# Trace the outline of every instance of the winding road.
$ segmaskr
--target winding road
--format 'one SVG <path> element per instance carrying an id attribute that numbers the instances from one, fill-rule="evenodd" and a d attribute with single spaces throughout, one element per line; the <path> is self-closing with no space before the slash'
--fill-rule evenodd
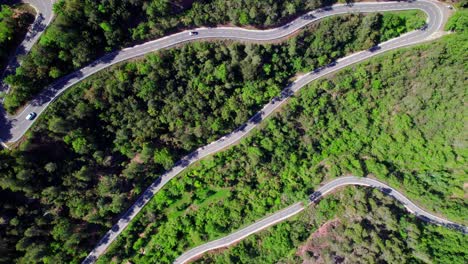
<path id="1" fill-rule="evenodd" d="M 53 89 L 45 103 L 33 102 L 26 112 L 32 111 L 41 112 L 48 103 L 65 89 L 82 79 L 112 64 L 156 50 L 169 47 L 189 41 L 207 39 L 230 39 L 259 42 L 279 39 L 293 33 L 310 23 L 325 17 L 340 14 L 354 12 L 372 12 L 419 9 L 427 14 L 427 26 L 422 30 L 417 30 L 380 44 L 373 49 L 355 53 L 339 60 L 332 64 L 301 76 L 282 91 L 280 95 L 264 106 L 262 110 L 256 114 L 246 123 L 231 133 L 191 153 L 183 158 L 148 187 L 145 191 L 111 229 L 104 236 L 82 263 L 92 263 L 96 261 L 131 221 L 163 186 L 193 163 L 207 156 L 215 153 L 237 142 L 246 135 L 268 116 L 285 102 L 293 94 L 312 81 L 343 68 L 387 51 L 429 40 L 436 37 L 443 30 L 443 26 L 450 12 L 446 6 L 436 2 L 424 0 L 410 2 L 355 3 L 351 6 L 347 5 L 337 5 L 311 12 L 281 27 L 269 30 L 249 30 L 237 28 L 201 28 L 196 30 L 200 33 L 195 36 L 190 36 L 187 31 L 179 33 L 111 54 L 97 61 L 92 65 L 66 78 Z M 436 216 L 427 214 L 428 219 L 437 223 L 440 219 Z M 21 134 L 22 128 L 18 128 L 20 132 L 16 132 L 15 141 Z"/>
<path id="2" fill-rule="evenodd" d="M 50 23 L 53 18 L 53 11 L 52 11 L 54 0 L 0 0 L 0 4 L 6 4 L 25 3 L 31 5 L 36 11 L 36 15 L 35 20 L 29 29 L 24 39 L 17 49 L 15 55 L 11 57 L 4 71 L 1 76 L 1 80 L 3 80 L 3 77 L 8 75 L 14 73 L 16 69 L 20 64 L 19 57 L 28 53 Z M 8 92 L 8 86 L 2 82 L 0 84 L 0 92 Z"/>
<path id="3" fill-rule="evenodd" d="M 60 79 L 46 89 L 25 106 L 23 111 L 15 116 L 7 115 L 4 110 L 0 108 L 0 138 L 2 142 L 12 143 L 18 141 L 38 118 L 32 121 L 24 119 L 31 112 L 35 112 L 39 115 L 65 90 L 93 74 L 114 64 L 152 52 L 190 41 L 213 39 L 229 39 L 242 41 L 259 42 L 271 41 L 283 38 L 297 31 L 305 26 L 322 18 L 334 15 L 348 13 L 365 13 L 381 11 L 389 11 L 418 9 L 424 11 L 428 17 L 428 23 L 425 30 L 417 30 L 381 44 L 371 51 L 360 52 L 339 60 L 332 66 L 317 70 L 303 76 L 286 89 L 285 93 L 295 92 L 308 83 L 329 73 L 384 52 L 396 48 L 426 41 L 443 30 L 443 25 L 450 11 L 445 5 L 428 0 L 420 0 L 411 2 L 376 2 L 356 3 L 352 5 L 336 5 L 311 12 L 298 18 L 287 24 L 271 30 L 248 30 L 240 28 L 224 27 L 195 29 L 200 34 L 193 36 L 189 35 L 187 31 L 181 32 L 136 46 L 107 54 L 89 65 Z M 260 116 L 266 116 L 283 103 L 289 94 L 266 105 Z"/>
<path id="4" fill-rule="evenodd" d="M 335 179 L 319 188 L 313 194 L 309 196 L 309 204 L 305 205 L 301 202 L 296 203 L 256 222 L 246 227 L 232 233 L 224 237 L 204 244 L 194 248 L 186 252 L 176 259 L 174 263 L 179 264 L 186 263 L 195 258 L 211 250 L 227 247 L 245 238 L 250 235 L 260 231 L 295 215 L 301 212 L 309 205 L 317 202 L 325 195 L 341 187 L 351 185 L 357 185 L 380 189 L 386 194 L 391 196 L 403 204 L 406 209 L 411 213 L 415 215 L 422 220 L 436 224 L 445 226 L 456 229 L 466 234 L 468 233 L 468 227 L 454 223 L 445 219 L 438 217 L 427 212 L 413 203 L 401 193 L 389 186 L 377 180 L 352 176 L 348 176 Z"/>
<path id="5" fill-rule="evenodd" d="M 16 142 L 22 137 L 35 121 L 24 120 L 28 113 L 35 112 L 39 115 L 62 93 L 67 89 L 93 74 L 114 64 L 152 52 L 190 41 L 213 39 L 228 39 L 255 42 L 265 42 L 283 38 L 297 31 L 307 25 L 322 18 L 334 15 L 348 13 L 367 13 L 371 12 L 419 9 L 427 14 L 427 26 L 423 29 L 414 31 L 380 44 L 372 49 L 355 53 L 339 60 L 325 67 L 320 68 L 299 77 L 282 91 L 280 95 L 264 106 L 262 110 L 255 115 L 239 128 L 218 140 L 196 150 L 183 158 L 148 187 L 145 191 L 112 228 L 104 236 L 82 263 L 93 263 L 103 253 L 130 222 L 162 187 L 191 164 L 207 156 L 217 152 L 237 142 L 245 136 L 263 120 L 284 103 L 289 97 L 312 81 L 353 64 L 390 50 L 423 42 L 437 37 L 442 33 L 444 24 L 450 12 L 446 5 L 430 0 L 418 0 L 409 2 L 373 2 L 357 3 L 350 5 L 337 5 L 310 12 L 283 26 L 269 30 L 251 30 L 229 27 L 205 28 L 194 29 L 200 34 L 192 36 L 186 31 L 178 33 L 139 45 L 108 54 L 85 67 L 60 79 L 48 87 L 31 101 L 22 112 L 15 116 L 8 116 L 2 108 L 0 114 L 0 139 L 4 142 Z M 294 214 L 303 206 L 296 204 L 260 221 L 263 224 L 255 224 L 259 228 L 271 225 Z M 395 197 L 403 202 L 410 211 L 420 214 L 424 219 L 435 223 L 447 225 L 457 225 L 425 212 L 402 196 Z M 355 178 L 349 183 L 334 182 L 329 191 L 343 185 L 353 184 L 374 186 L 367 182 L 360 182 L 359 178 Z M 199 251 L 193 249 L 192 255 L 187 255 L 190 251 L 183 255 L 177 261 L 183 261 L 185 255 L 187 260 L 210 249 L 209 245 Z M 240 230 L 237 238 L 245 236 L 252 233 L 253 228 L 246 231 Z M 328 190 L 325 185 L 321 190 L 322 196 Z M 30 0 L 31 4 L 37 1 L 43 3 L 41 0 Z M 231 239 L 225 239 L 223 243 L 227 243 Z M 375 183 L 372 183 L 377 187 L 382 187 Z M 216 243 L 210 247 L 216 248 Z M 394 190 L 390 193 L 398 193 Z"/>

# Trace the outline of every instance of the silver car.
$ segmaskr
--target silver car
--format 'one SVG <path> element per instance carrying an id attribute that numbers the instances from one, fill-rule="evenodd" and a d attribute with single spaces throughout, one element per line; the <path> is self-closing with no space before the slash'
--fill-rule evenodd
<path id="1" fill-rule="evenodd" d="M 38 115 L 34 112 L 29 113 L 26 117 L 26 120 L 32 120 Z"/>

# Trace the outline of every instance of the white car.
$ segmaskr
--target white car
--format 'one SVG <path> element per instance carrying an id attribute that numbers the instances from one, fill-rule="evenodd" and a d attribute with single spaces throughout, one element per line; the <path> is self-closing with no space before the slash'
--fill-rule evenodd
<path id="1" fill-rule="evenodd" d="M 194 31 L 190 31 L 192 32 L 189 32 L 190 37 L 191 36 L 198 35 L 198 32 Z"/>
<path id="2" fill-rule="evenodd" d="M 29 113 L 26 117 L 26 120 L 32 120 L 38 115 L 34 112 Z"/>

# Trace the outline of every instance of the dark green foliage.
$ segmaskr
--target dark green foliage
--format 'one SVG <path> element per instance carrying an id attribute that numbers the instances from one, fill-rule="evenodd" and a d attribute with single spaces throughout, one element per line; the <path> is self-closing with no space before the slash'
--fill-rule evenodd
<path id="1" fill-rule="evenodd" d="M 122 64 L 97 74 L 69 91 L 51 105 L 32 130 L 29 140 L 22 145 L 20 150 L 2 153 L 0 185 L 3 189 L 15 192 L 33 201 L 25 212 L 11 211 L 19 223 L 0 226 L 1 237 L 8 237 L 8 243 L 17 246 L 9 247 L 9 255 L 16 255 L 22 261 L 42 258 L 51 262 L 80 260 L 105 231 L 144 188 L 183 155 L 231 131 L 247 120 L 280 90 L 296 72 L 323 65 L 350 52 L 369 47 L 366 39 L 358 38 L 359 31 L 380 32 L 379 24 L 369 30 L 366 25 L 367 16 L 347 15 L 324 20 L 284 44 L 262 45 L 227 43 L 196 43 L 150 55 L 143 59 Z M 203 207 L 218 201 L 229 189 L 221 187 L 208 189 L 196 194 L 198 206 Z M 196 189 L 203 181 L 197 179 L 184 190 L 176 191 L 163 200 L 174 205 L 173 215 L 187 205 L 178 199 L 182 193 Z M 267 151 L 274 151 L 273 141 L 265 139 L 258 146 L 249 149 L 248 157 L 255 158 Z M 217 225 L 210 225 L 206 230 L 225 231 Z M 384 20 L 386 15 L 371 15 L 371 19 Z M 281 199 L 269 198 L 268 203 L 280 204 Z M 266 211 L 260 207 L 255 217 L 261 217 Z M 24 208 L 21 200 L 11 207 Z M 385 40 L 374 34 L 377 42 Z M 219 182 L 224 182 L 220 177 L 212 177 Z M 146 219 L 154 219 L 160 216 L 151 216 Z M 277 190 L 281 186 L 270 185 Z M 272 197 L 278 193 L 272 191 Z M 222 216 L 225 224 L 227 218 Z"/>
<path id="2" fill-rule="evenodd" d="M 241 144 L 200 163 L 161 190 L 100 261 L 105 264 L 115 257 L 122 262 L 150 263 L 154 262 L 169 263 L 187 249 L 224 235 L 305 197 L 320 183 L 327 179 L 348 174 L 362 176 L 371 174 L 401 190 L 411 199 L 428 210 L 462 223 L 467 223 L 468 207 L 464 195 L 466 148 L 463 138 L 464 112 L 462 107 L 466 88 L 463 77 L 467 59 L 462 42 L 465 36 L 457 34 L 422 46 L 395 52 L 344 71 L 331 79 L 318 81 L 291 100 L 282 112 L 271 118 Z M 214 201 L 208 206 L 193 206 L 199 202 L 198 194 L 213 192 L 221 188 L 232 190 L 230 195 L 221 202 Z M 423 251 L 436 251 L 437 236 L 426 242 L 429 248 Z M 388 257 L 399 257 L 398 244 Z M 456 257 L 460 249 L 454 249 L 447 258 Z M 433 258 L 439 258 L 438 253 L 431 253 Z"/>
<path id="3" fill-rule="evenodd" d="M 220 253 L 210 253 L 194 263 L 334 263 L 337 259 L 349 263 L 466 263 L 468 251 L 466 246 L 468 242 L 468 237 L 459 232 L 425 223 L 408 214 L 398 202 L 376 190 L 347 187 L 347 190 L 321 200 L 318 205 L 309 207 L 302 213 L 292 219 L 249 237 L 231 248 Z"/>
<path id="4" fill-rule="evenodd" d="M 372 174 L 403 191 L 413 200 L 429 210 L 463 223 L 467 223 L 468 207 L 464 195 L 466 147 L 463 143 L 463 114 L 460 110 L 466 89 L 462 78 L 466 60 L 465 50 L 459 45 L 464 36 L 454 35 L 420 47 L 392 53 L 340 73 L 332 79 L 319 81 L 303 91 L 297 98 L 293 98 L 283 112 L 266 121 L 262 129 L 255 132 L 239 145 L 199 164 L 161 190 L 112 247 L 101 263 L 106 263 L 116 256 L 118 262 L 128 259 L 137 263 L 170 262 L 188 248 L 227 234 L 240 227 L 296 201 L 301 200 L 325 179 L 348 174 L 363 175 Z M 196 207 L 198 192 L 209 192 L 218 188 L 231 189 L 232 194 L 221 202 L 214 202 L 204 207 Z M 398 257 L 397 245 L 387 258 Z M 426 243 L 434 247 L 434 243 L 438 243 L 435 239 Z"/>
<path id="5" fill-rule="evenodd" d="M 28 27 L 32 22 L 34 18 L 32 14 L 25 11 L 23 7 L 17 6 L 13 8 L 5 5 L 0 5 L 0 73 L 2 73 L 6 64 L 8 60 L 9 56 L 13 55 L 16 48 L 23 38 L 26 32 Z"/>
<path id="6" fill-rule="evenodd" d="M 54 9 L 58 15 L 43 35 L 38 43 L 24 59 L 23 63 L 15 75 L 9 76 L 6 80 L 12 88 L 4 103 L 4 107 L 10 112 L 14 112 L 19 107 L 54 80 L 72 71 L 81 67 L 107 52 L 145 40 L 156 38 L 177 30 L 203 25 L 216 25 L 230 23 L 241 25 L 254 25 L 260 27 L 268 27 L 279 24 L 299 13 L 315 9 L 323 5 L 329 5 L 333 1 L 323 0 L 312 0 L 308 1 L 298 0 L 270 0 L 266 1 L 252 0 L 233 1 L 219 0 L 191 1 L 148 0 L 142 1 L 129 0 L 121 1 L 99 0 L 101 1 L 61 0 L 55 4 Z M 385 27 L 389 33 L 384 38 L 391 36 L 405 29 L 404 21 L 395 18 Z M 373 42 L 376 36 L 375 32 L 368 32 L 373 34 L 369 41 Z M 374 24 L 373 26 L 383 28 L 379 25 Z M 247 68 L 243 68 L 245 72 L 249 72 Z"/>

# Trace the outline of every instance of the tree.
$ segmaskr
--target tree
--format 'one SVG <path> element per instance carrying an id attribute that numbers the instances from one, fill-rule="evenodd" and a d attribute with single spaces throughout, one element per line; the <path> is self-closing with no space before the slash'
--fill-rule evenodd
<path id="1" fill-rule="evenodd" d="M 169 169 L 173 164 L 173 158 L 168 149 L 167 148 L 164 148 L 160 149 L 156 149 L 154 152 L 154 156 L 153 156 L 155 164 L 156 163 L 162 165 L 165 169 Z"/>

